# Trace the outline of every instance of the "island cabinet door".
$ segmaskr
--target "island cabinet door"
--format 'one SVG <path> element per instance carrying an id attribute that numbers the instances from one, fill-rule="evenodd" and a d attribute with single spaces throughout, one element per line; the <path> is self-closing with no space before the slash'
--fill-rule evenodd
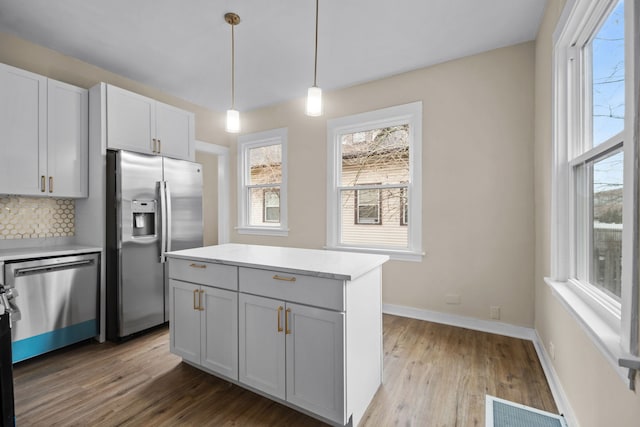
<path id="1" fill-rule="evenodd" d="M 277 398 L 285 400 L 285 347 L 284 312 L 285 302 L 277 300 L 239 293 L 239 358 L 240 362 L 239 377 L 240 382 Z"/>
<path id="2" fill-rule="evenodd" d="M 200 364 L 201 317 L 199 308 L 200 286 L 189 283 L 170 279 L 170 351 L 188 361 L 198 364 Z"/>
<path id="3" fill-rule="evenodd" d="M 208 369 L 237 381 L 238 377 L 238 293 L 220 289 L 202 286 L 200 300 L 202 313 L 201 320 L 201 365 Z"/>
<path id="4" fill-rule="evenodd" d="M 340 424 L 346 424 L 345 401 L 345 330 L 344 313 L 295 304 L 287 303 L 285 314 L 287 373 L 286 397 L 287 401 Z"/>

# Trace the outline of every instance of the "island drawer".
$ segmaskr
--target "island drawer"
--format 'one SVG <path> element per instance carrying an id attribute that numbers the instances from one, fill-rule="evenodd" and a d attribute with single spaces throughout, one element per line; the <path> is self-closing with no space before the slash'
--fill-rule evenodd
<path id="1" fill-rule="evenodd" d="M 238 290 L 238 268 L 233 266 L 224 265 L 205 262 L 182 259 L 169 258 L 169 275 L 172 279 L 232 290 Z"/>
<path id="2" fill-rule="evenodd" d="M 344 282 L 340 280 L 336 280 L 298 274 L 285 273 L 280 271 L 239 267 L 239 288 L 241 292 L 294 302 L 341 311 L 345 311 Z"/>

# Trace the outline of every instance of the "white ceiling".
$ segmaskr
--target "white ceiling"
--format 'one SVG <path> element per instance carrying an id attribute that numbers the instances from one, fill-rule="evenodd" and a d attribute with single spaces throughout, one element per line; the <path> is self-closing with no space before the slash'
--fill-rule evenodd
<path id="1" fill-rule="evenodd" d="M 306 89 L 313 84 L 313 61 L 315 0 L 0 0 L 0 31 L 10 33 L 203 106 L 220 111 L 230 107 L 230 79 L 231 29 L 222 16 L 228 11 L 240 14 L 241 22 L 235 29 L 236 47 L 236 108 L 243 111 L 306 96 Z M 318 84 L 325 91 L 369 81 L 465 56 L 534 39 L 540 23 L 546 0 L 320 0 L 319 27 Z"/>

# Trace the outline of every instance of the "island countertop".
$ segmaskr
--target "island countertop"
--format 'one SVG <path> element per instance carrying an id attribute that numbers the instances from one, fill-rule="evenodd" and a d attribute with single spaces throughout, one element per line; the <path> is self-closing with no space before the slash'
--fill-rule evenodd
<path id="1" fill-rule="evenodd" d="M 220 245 L 167 252 L 166 256 L 175 258 L 192 260 L 244 267 L 268 269 L 276 269 L 287 273 L 308 275 L 324 278 L 340 280 L 353 280 L 381 265 L 390 258 L 386 255 L 368 254 L 349 252 L 255 245 L 237 244 L 225 244 Z"/>

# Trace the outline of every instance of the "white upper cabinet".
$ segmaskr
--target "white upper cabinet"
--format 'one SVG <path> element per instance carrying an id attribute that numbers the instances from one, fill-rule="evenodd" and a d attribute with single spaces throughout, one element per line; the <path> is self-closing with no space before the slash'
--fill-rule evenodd
<path id="1" fill-rule="evenodd" d="M 0 152 L 0 194 L 64 197 L 86 197 L 88 192 L 88 91 L 13 67 L 0 64 Z"/>
<path id="2" fill-rule="evenodd" d="M 157 102 L 155 111 L 156 123 L 156 138 L 159 153 L 166 156 L 189 160 L 195 160 L 194 155 L 194 114 L 163 103 Z"/>
<path id="3" fill-rule="evenodd" d="M 150 154 L 159 154 L 179 159 L 194 160 L 195 154 L 194 117 L 193 113 L 173 107 L 152 99 L 108 84 L 107 89 L 107 144 L 110 149 L 121 149 Z"/>
<path id="4" fill-rule="evenodd" d="M 48 79 L 48 94 L 47 161 L 48 191 L 55 196 L 76 197 L 86 197 L 88 193 L 88 97 L 87 90 L 54 80 Z"/>

